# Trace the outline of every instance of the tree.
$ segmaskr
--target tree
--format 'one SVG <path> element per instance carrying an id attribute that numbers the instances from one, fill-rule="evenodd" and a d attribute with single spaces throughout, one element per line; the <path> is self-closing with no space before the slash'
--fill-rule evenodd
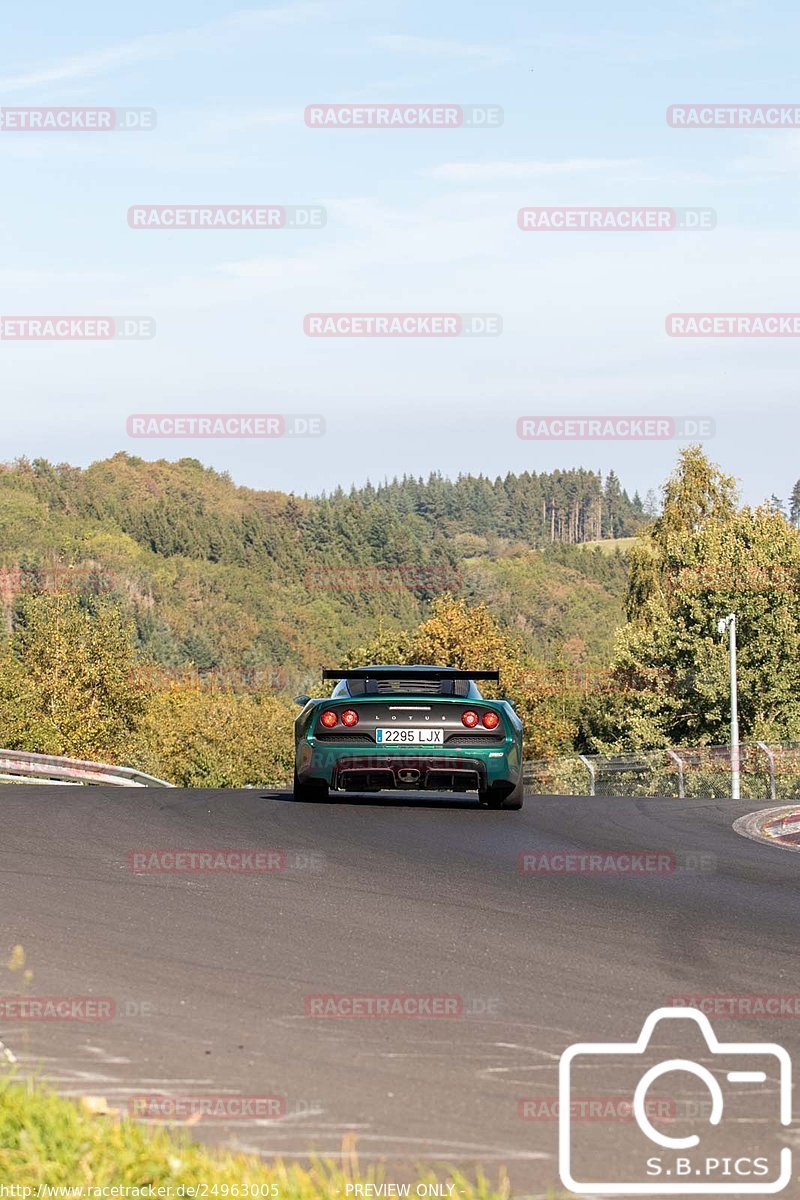
<path id="1" fill-rule="evenodd" d="M 678 467 L 664 485 L 662 512 L 656 523 L 653 533 L 656 541 L 665 548 L 672 534 L 683 534 L 700 528 L 704 522 L 714 519 L 724 521 L 732 517 L 736 509 L 737 492 L 733 478 L 722 473 L 706 456 L 700 446 L 690 446 L 680 452 Z"/>
<path id="2" fill-rule="evenodd" d="M 136 665 L 133 625 L 125 620 L 117 606 L 105 599 L 82 604 L 75 595 L 45 595 L 25 598 L 20 605 L 11 650 L 24 680 L 23 690 L 31 709 L 47 731 L 46 738 L 50 752 L 86 758 L 124 759 L 131 735 L 144 708 L 143 696 L 131 685 Z"/>
<path id="3" fill-rule="evenodd" d="M 352 666 L 374 663 L 423 664 L 449 666 L 466 670 L 500 669 L 500 686 L 489 684 L 482 687 L 484 694 L 512 697 L 525 727 L 524 753 L 529 757 L 546 757 L 570 751 L 576 730 L 577 698 L 554 693 L 551 682 L 552 670 L 540 662 L 524 656 L 515 640 L 503 630 L 484 604 L 471 605 L 465 600 L 445 595 L 434 600 L 431 616 L 409 635 L 379 635 L 373 642 L 352 652 L 348 664 Z"/>
<path id="4" fill-rule="evenodd" d="M 10 645 L 6 642 L 0 645 L 0 744 L 4 749 L 21 750 L 53 754 L 58 752 L 62 744 L 58 730 L 51 719 L 42 710 L 38 691 L 24 667 L 12 652 Z"/>
<path id="5" fill-rule="evenodd" d="M 217 788 L 255 786 L 260 787 L 286 786 L 291 778 L 293 762 L 292 726 L 296 710 L 286 701 L 269 695 L 236 694 L 229 690 L 207 690 L 199 686 L 173 686 L 151 695 L 138 733 L 131 747 L 131 756 L 137 767 L 180 786 Z"/>
<path id="6" fill-rule="evenodd" d="M 641 682 L 620 701 L 584 718 L 584 728 L 590 748 L 602 749 L 727 742 L 729 721 L 726 648 L 716 629 L 718 618 L 736 611 L 738 624 L 740 721 L 742 737 L 754 739 L 793 739 L 800 735 L 800 533 L 768 507 L 736 509 L 733 481 L 719 472 L 695 447 L 683 452 L 678 469 L 666 484 L 662 517 L 641 534 L 633 555 L 628 598 L 628 622 L 618 635 L 613 671 L 620 680 L 633 677 Z"/>
<path id="7" fill-rule="evenodd" d="M 613 538 L 621 536 L 623 519 L 622 515 L 623 493 L 619 480 L 615 472 L 611 470 L 605 480 L 604 492 L 606 536 Z"/>
<path id="8" fill-rule="evenodd" d="M 665 568 L 672 547 L 682 545 L 685 538 L 711 520 L 722 522 L 732 519 L 736 511 L 737 494 L 733 478 L 725 475 L 709 461 L 698 445 L 681 450 L 677 468 L 664 484 L 662 511 L 651 526 L 645 528 L 630 552 L 630 571 L 626 611 L 629 621 L 645 617 L 648 602 L 672 584 L 671 572 Z"/>
<path id="9" fill-rule="evenodd" d="M 794 526 L 800 526 L 800 478 L 795 484 L 790 497 L 790 508 L 789 519 Z"/>

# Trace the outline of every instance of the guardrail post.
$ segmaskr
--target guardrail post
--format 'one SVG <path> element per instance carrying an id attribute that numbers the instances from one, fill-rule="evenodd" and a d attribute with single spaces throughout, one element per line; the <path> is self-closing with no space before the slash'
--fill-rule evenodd
<path id="1" fill-rule="evenodd" d="M 685 784 L 684 761 L 677 752 L 667 747 L 666 754 L 678 765 L 678 792 L 681 799 L 685 798 Z"/>
<path id="2" fill-rule="evenodd" d="M 774 753 L 767 744 L 762 741 L 757 741 L 756 745 L 766 756 L 769 764 L 770 784 L 770 800 L 775 802 L 776 796 L 775 760 Z"/>
<path id="3" fill-rule="evenodd" d="M 578 755 L 579 759 L 587 768 L 589 775 L 589 796 L 596 796 L 595 783 L 595 768 L 593 763 L 584 755 Z"/>

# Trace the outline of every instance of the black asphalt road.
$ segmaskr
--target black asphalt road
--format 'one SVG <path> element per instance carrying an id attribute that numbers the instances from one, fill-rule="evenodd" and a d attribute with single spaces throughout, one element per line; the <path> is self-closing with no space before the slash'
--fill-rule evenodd
<path id="1" fill-rule="evenodd" d="M 0 1038 L 26 1069 L 35 1063 L 65 1094 L 96 1094 L 124 1107 L 135 1094 L 280 1096 L 279 1120 L 202 1120 L 192 1133 L 266 1154 L 336 1154 L 346 1133 L 355 1133 L 362 1160 L 385 1159 L 391 1179 L 419 1161 L 508 1168 L 517 1194 L 544 1195 L 559 1188 L 555 1121 L 531 1118 L 530 1098 L 556 1099 L 558 1056 L 573 1041 L 633 1041 L 647 1014 L 676 994 L 710 995 L 799 993 L 800 902 L 797 856 L 738 837 L 730 826 L 753 802 L 528 797 L 522 813 L 489 812 L 453 799 L 355 797 L 337 804 L 296 804 L 286 793 L 7 786 L 0 787 L 0 913 L 3 964 L 20 944 L 33 980 L 0 964 L 0 995 L 111 997 L 116 1015 L 106 1022 L 0 1020 Z M 129 869 L 128 853 L 144 849 L 277 849 L 287 854 L 286 870 L 265 874 L 136 874 Z M 564 850 L 649 851 L 668 856 L 677 869 L 637 877 L 605 874 L 525 875 L 518 867 L 521 853 Z M 307 1015 L 305 998 L 322 994 L 454 996 L 457 1015 L 443 1018 L 323 1018 Z M 724 1040 L 780 1041 L 800 1063 L 800 1017 L 714 1020 Z M 611 1171 L 627 1126 L 615 1122 L 594 1125 L 596 1171 Z M 772 1137 L 761 1125 L 744 1122 L 740 1136 Z M 608 1094 L 611 1083 L 598 1077 L 591 1095 Z"/>

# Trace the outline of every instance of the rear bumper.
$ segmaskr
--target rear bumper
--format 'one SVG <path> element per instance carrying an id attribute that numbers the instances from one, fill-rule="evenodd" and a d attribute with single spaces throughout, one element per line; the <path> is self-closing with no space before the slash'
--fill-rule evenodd
<path id="1" fill-rule="evenodd" d="M 522 767 L 520 746 L 511 741 L 503 741 L 490 747 L 438 748 L 435 753 L 414 746 L 394 747 L 390 752 L 364 747 L 335 747 L 311 738 L 299 743 L 297 753 L 297 774 L 300 781 L 322 780 L 333 790 L 354 791 L 377 790 L 429 790 L 463 792 L 493 789 L 501 793 L 510 792 L 520 779 Z"/>
<path id="2" fill-rule="evenodd" d="M 484 764 L 472 759 L 412 758 L 405 762 L 400 756 L 380 758 L 343 758 L 334 768 L 331 787 L 342 790 L 432 790 L 465 791 L 479 790 L 486 787 L 486 769 Z"/>

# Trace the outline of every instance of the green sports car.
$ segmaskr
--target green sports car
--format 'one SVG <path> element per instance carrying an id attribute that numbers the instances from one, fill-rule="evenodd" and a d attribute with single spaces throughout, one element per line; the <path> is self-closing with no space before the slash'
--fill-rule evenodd
<path id="1" fill-rule="evenodd" d="M 300 800 L 328 800 L 331 791 L 358 792 L 425 790 L 477 793 L 481 804 L 492 809 L 521 809 L 523 802 L 522 724 L 509 700 L 485 700 L 475 680 L 499 680 L 499 671 L 467 671 L 447 667 L 394 665 L 323 671 L 323 679 L 338 681 L 328 699 L 296 698 L 304 706 L 295 723 L 295 757 L 294 796 Z"/>

